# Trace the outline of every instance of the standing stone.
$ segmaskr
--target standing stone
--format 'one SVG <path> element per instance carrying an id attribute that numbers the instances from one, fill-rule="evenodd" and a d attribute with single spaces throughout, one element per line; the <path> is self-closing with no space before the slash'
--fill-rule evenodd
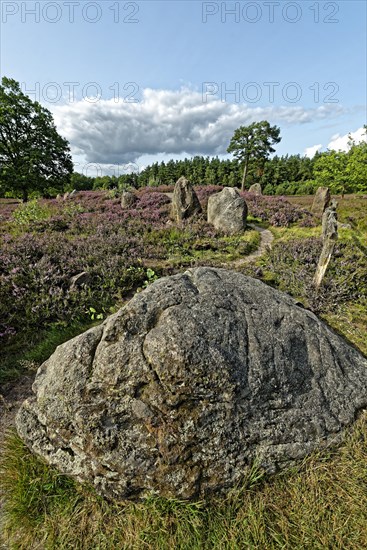
<path id="1" fill-rule="evenodd" d="M 69 197 L 69 198 L 73 198 L 77 193 L 77 190 L 75 189 L 73 189 L 70 194 Z"/>
<path id="2" fill-rule="evenodd" d="M 137 198 L 135 194 L 131 192 L 127 191 L 123 191 L 121 197 L 121 206 L 123 209 L 132 207 L 135 203 L 137 200 Z"/>
<path id="3" fill-rule="evenodd" d="M 314 277 L 314 283 L 317 288 L 320 287 L 330 261 L 338 236 L 338 225 L 336 209 L 337 207 L 337 201 L 332 200 L 331 205 L 324 211 L 322 218 L 322 232 L 323 246 Z"/>
<path id="4" fill-rule="evenodd" d="M 311 211 L 314 215 L 321 219 L 322 215 L 325 210 L 329 205 L 331 198 L 330 191 L 328 187 L 319 187 L 316 192 L 313 202 L 312 206 Z"/>
<path id="5" fill-rule="evenodd" d="M 336 241 L 338 237 L 338 228 L 337 213 L 336 211 L 338 203 L 335 199 L 332 199 L 330 206 L 327 207 L 323 214 L 322 219 L 322 235 L 323 243 L 328 239 Z"/>
<path id="6" fill-rule="evenodd" d="M 181 176 L 176 183 L 175 186 L 172 199 L 171 213 L 171 217 L 174 221 L 179 222 L 201 212 L 202 210 L 199 200 L 189 180 L 188 180 L 183 176 Z"/>
<path id="7" fill-rule="evenodd" d="M 256 184 L 251 185 L 248 191 L 250 193 L 252 193 L 256 195 L 262 195 L 262 189 L 260 184 L 258 183 L 254 183 Z"/>
<path id="8" fill-rule="evenodd" d="M 84 286 L 88 283 L 90 279 L 90 275 L 88 272 L 84 271 L 70 278 L 70 291 L 74 291 Z"/>
<path id="9" fill-rule="evenodd" d="M 225 187 L 222 191 L 209 197 L 207 212 L 207 221 L 213 225 L 217 230 L 221 230 L 226 233 L 231 234 L 239 233 L 245 229 L 248 209 L 245 201 L 236 188 L 229 187 Z"/>
<path id="10" fill-rule="evenodd" d="M 367 406 L 367 359 L 309 311 L 298 306 L 293 298 L 257 280 L 232 271 L 203 267 L 157 280 L 102 324 L 57 347 L 56 352 L 39 368 L 33 387 L 34 395 L 23 403 L 16 420 L 17 431 L 32 451 L 62 472 L 94 485 L 98 493 L 114 499 L 140 499 L 152 494 L 177 498 L 203 498 L 214 493 L 224 493 L 243 482 L 248 467 L 255 461 L 268 472 L 289 466 L 315 450 L 341 441 L 345 428 L 353 423 L 359 411 Z"/>

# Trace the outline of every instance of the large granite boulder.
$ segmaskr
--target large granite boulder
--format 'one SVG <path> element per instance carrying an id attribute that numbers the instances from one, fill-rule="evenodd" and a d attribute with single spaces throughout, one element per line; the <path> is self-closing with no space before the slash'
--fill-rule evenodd
<path id="1" fill-rule="evenodd" d="M 175 222 L 180 222 L 184 219 L 187 219 L 197 214 L 201 213 L 202 209 L 198 198 L 190 181 L 183 176 L 181 176 L 176 183 L 174 189 L 171 208 L 171 217 Z"/>
<path id="2" fill-rule="evenodd" d="M 210 196 L 208 200 L 207 215 L 207 221 L 213 225 L 217 229 L 229 234 L 235 234 L 244 230 L 246 226 L 246 221 L 248 209 L 245 201 L 236 188 L 225 187 L 222 191 Z"/>
<path id="3" fill-rule="evenodd" d="M 344 428 L 353 423 L 359 410 L 367 406 L 367 360 L 312 313 L 298 306 L 294 299 L 254 279 L 226 270 L 202 267 L 156 281 L 103 323 L 58 347 L 55 352 L 39 369 L 33 388 L 35 395 L 23 403 L 16 420 L 18 432 L 30 449 L 63 472 L 83 481 L 91 482 L 100 494 L 117 499 L 137 499 L 152 494 L 182 498 L 204 497 L 213 493 L 223 493 L 243 480 L 247 467 L 256 459 L 269 473 L 291 464 L 314 450 L 341 441 Z"/>
<path id="4" fill-rule="evenodd" d="M 330 191 L 328 187 L 319 187 L 316 192 L 311 209 L 311 212 L 317 217 L 321 219 L 323 213 L 329 205 L 331 198 Z"/>

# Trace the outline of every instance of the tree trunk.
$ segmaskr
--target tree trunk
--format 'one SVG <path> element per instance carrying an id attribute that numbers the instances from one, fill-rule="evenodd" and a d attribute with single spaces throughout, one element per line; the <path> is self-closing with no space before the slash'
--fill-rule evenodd
<path id="1" fill-rule="evenodd" d="M 24 203 L 28 202 L 28 190 L 25 188 L 23 188 L 22 191 L 22 198 Z"/>
<path id="2" fill-rule="evenodd" d="M 242 180 L 241 187 L 241 191 L 244 191 L 245 189 L 245 183 L 247 174 L 248 166 L 248 158 L 246 158 L 245 163 L 243 175 Z"/>

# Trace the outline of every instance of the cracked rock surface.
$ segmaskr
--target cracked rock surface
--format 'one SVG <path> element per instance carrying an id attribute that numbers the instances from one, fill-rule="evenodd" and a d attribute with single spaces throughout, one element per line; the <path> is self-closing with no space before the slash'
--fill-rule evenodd
<path id="1" fill-rule="evenodd" d="M 152 493 L 179 498 L 201 498 L 213 493 L 224 493 L 242 480 L 248 466 L 256 459 L 269 473 L 291 464 L 314 450 L 340 441 L 345 427 L 353 422 L 359 410 L 367 406 L 367 360 L 357 351 L 310 312 L 298 306 L 292 298 L 254 279 L 227 270 L 201 267 L 158 280 L 100 325 L 59 346 L 51 357 L 40 367 L 33 386 L 34 396 L 23 403 L 16 420 L 17 430 L 31 450 L 65 473 L 93 484 L 99 493 L 113 499 L 140 499 Z"/>

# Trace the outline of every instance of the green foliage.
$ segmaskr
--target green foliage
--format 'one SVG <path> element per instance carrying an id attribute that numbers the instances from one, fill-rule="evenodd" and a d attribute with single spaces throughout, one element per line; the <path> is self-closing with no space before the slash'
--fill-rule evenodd
<path id="1" fill-rule="evenodd" d="M 31 191 L 46 192 L 49 188 L 62 189 L 69 182 L 73 167 L 68 142 L 58 134 L 51 113 L 37 102 L 33 102 L 29 97 L 22 93 L 18 81 L 4 77 L 0 89 L 0 184 L 3 189 L 11 191 L 15 197 L 20 195 L 26 202 Z"/>
<path id="2" fill-rule="evenodd" d="M 21 226 L 26 226 L 28 227 L 35 223 L 39 221 L 44 220 L 50 217 L 51 213 L 50 209 L 46 206 L 41 204 L 38 200 L 34 199 L 31 201 L 26 203 L 20 204 L 13 214 L 14 224 Z"/>
<path id="3" fill-rule="evenodd" d="M 346 173 L 347 159 L 346 153 L 338 151 L 328 151 L 328 152 L 321 154 L 315 163 L 314 170 L 315 178 L 319 185 L 330 188 L 331 193 L 338 194 L 349 192 L 350 190 Z"/>
<path id="4" fill-rule="evenodd" d="M 92 321 L 97 320 L 101 320 L 104 318 L 104 314 L 102 313 L 98 313 L 96 309 L 92 307 L 89 307 L 86 313 L 87 313 Z"/>
<path id="5" fill-rule="evenodd" d="M 340 194 L 358 192 L 367 192 L 367 141 L 356 144 L 351 141 L 349 150 L 347 152 L 339 151 L 328 151 L 319 155 L 314 165 L 314 176 L 319 186 L 328 186 L 333 194 Z"/>
<path id="6" fill-rule="evenodd" d="M 239 187 L 243 173 L 242 164 L 236 159 L 219 160 L 217 156 L 213 158 L 198 156 L 188 159 L 157 163 L 148 166 L 138 174 L 123 175 L 118 178 L 118 190 L 129 189 L 132 185 L 136 187 L 144 187 L 149 185 L 155 187 L 163 185 L 172 186 L 182 174 L 186 177 L 195 185 L 220 185 L 232 187 Z M 312 159 L 295 155 L 275 156 L 270 159 L 254 159 L 249 163 L 246 178 L 248 186 L 254 183 L 260 183 L 265 193 L 269 195 L 275 194 L 278 185 L 286 183 L 287 189 L 287 194 L 305 194 L 315 192 L 312 184 L 313 172 L 313 166 L 319 154 Z M 114 188 L 116 183 L 113 177 L 105 176 L 103 187 Z M 95 189 L 100 185 L 101 180 L 96 180 Z M 301 186 L 311 183 L 300 192 Z M 167 191 L 173 190 L 167 187 Z"/>
<path id="7" fill-rule="evenodd" d="M 280 142 L 280 129 L 276 126 L 270 126 L 269 121 L 262 121 L 257 123 L 253 123 L 248 126 L 242 126 L 236 129 L 228 147 L 226 152 L 233 153 L 240 162 L 244 164 L 244 169 L 241 187 L 244 191 L 248 168 L 250 161 L 255 160 L 262 165 L 271 153 L 276 150 L 271 146 Z"/>
<path id="8" fill-rule="evenodd" d="M 145 288 L 150 284 L 154 282 L 154 281 L 158 279 L 158 275 L 155 272 L 155 271 L 149 268 L 146 271 L 146 277 L 147 277 L 143 284 L 143 288 Z"/>
<path id="9" fill-rule="evenodd" d="M 347 156 L 346 175 L 348 183 L 348 187 L 352 192 L 367 193 L 367 142 L 361 142 L 360 144 L 352 146 Z"/>
<path id="10" fill-rule="evenodd" d="M 79 172 L 75 172 L 71 174 L 70 183 L 70 185 L 66 187 L 67 192 L 68 191 L 73 191 L 71 190 L 75 189 L 78 191 L 87 190 L 92 190 L 94 185 L 94 178 L 86 176 L 86 175 L 78 173 Z"/>
<path id="11" fill-rule="evenodd" d="M 67 201 L 63 203 L 62 204 L 62 212 L 68 219 L 72 219 L 85 212 L 85 210 L 83 206 L 79 203 L 74 200 L 72 201 Z"/>

